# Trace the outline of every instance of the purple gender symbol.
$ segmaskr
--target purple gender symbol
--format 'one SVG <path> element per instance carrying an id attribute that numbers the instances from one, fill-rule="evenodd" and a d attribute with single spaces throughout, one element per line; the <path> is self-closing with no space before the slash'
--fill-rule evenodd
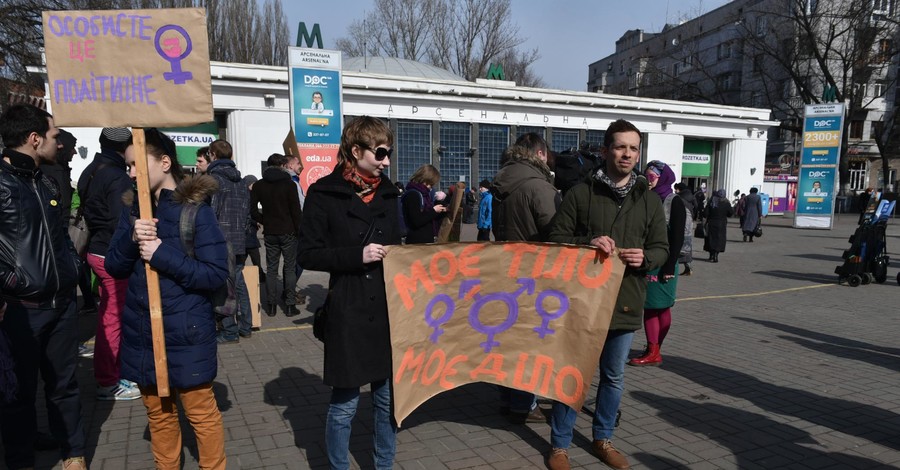
<path id="1" fill-rule="evenodd" d="M 445 294 L 439 294 L 430 301 L 426 307 L 425 312 L 425 321 L 430 327 L 434 328 L 434 332 L 429 337 L 430 341 L 435 344 L 438 342 L 438 338 L 442 335 L 445 330 L 439 326 L 449 321 L 454 312 L 455 304 L 452 298 Z M 439 302 L 444 302 L 446 309 L 443 315 L 436 319 L 432 315 L 434 307 Z"/>
<path id="2" fill-rule="evenodd" d="M 192 73 L 181 69 L 181 61 L 185 59 L 192 51 L 192 42 L 190 37 L 185 29 L 177 25 L 169 25 L 159 28 L 156 33 L 154 42 L 157 53 L 164 59 L 170 62 L 171 68 L 171 72 L 164 72 L 163 76 L 165 80 L 171 81 L 175 84 L 183 84 L 192 79 Z M 186 43 L 184 51 L 180 51 L 180 43 L 174 41 L 170 39 L 162 41 L 162 34 L 172 29 L 182 35 Z M 168 49 L 164 50 L 162 42 L 165 42 Z"/>
<path id="3" fill-rule="evenodd" d="M 569 299 L 563 292 L 556 290 L 545 290 L 538 294 L 535 304 L 536 311 L 543 319 L 541 326 L 532 329 L 539 334 L 539 338 L 543 339 L 548 334 L 552 334 L 556 331 L 548 327 L 551 321 L 559 318 L 566 313 L 569 307 Z M 559 309 L 553 313 L 548 312 L 543 305 L 543 301 L 548 297 L 553 297 L 557 298 L 560 304 Z"/>
<path id="4" fill-rule="evenodd" d="M 532 294 L 534 290 L 534 280 L 523 278 L 517 281 L 524 286 L 513 293 L 494 293 L 483 295 L 476 294 L 476 300 L 470 309 L 469 320 L 470 325 L 477 331 L 488 336 L 486 341 L 479 344 L 484 348 L 484 352 L 488 353 L 492 350 L 494 346 L 499 346 L 500 342 L 494 340 L 495 335 L 507 330 L 517 321 L 518 315 L 518 304 L 517 297 L 521 294 L 527 291 Z M 492 326 L 484 325 L 479 319 L 480 311 L 485 304 L 493 301 L 497 301 L 504 302 L 507 307 L 507 316 L 505 320 L 498 325 Z"/>

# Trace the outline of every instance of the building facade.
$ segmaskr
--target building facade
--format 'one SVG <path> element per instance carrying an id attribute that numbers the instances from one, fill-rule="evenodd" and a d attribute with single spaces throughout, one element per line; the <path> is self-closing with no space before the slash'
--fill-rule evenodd
<path id="1" fill-rule="evenodd" d="M 387 120 L 395 133 L 395 155 L 388 175 L 395 181 L 406 182 L 419 165 L 430 163 L 441 169 L 443 187 L 457 181 L 473 182 L 494 178 L 503 150 L 525 132 L 538 132 L 545 137 L 553 150 L 560 151 L 578 146 L 581 141 L 599 144 L 608 125 L 620 117 L 631 121 L 643 132 L 643 161 L 658 159 L 669 163 L 680 177 L 684 170 L 702 175 L 691 180 L 693 184 L 729 190 L 762 184 L 767 129 L 776 123 L 769 119 L 770 110 L 592 93 L 520 87 L 511 82 L 490 80 L 467 81 L 426 65 L 398 59 L 372 61 L 370 57 L 362 67 L 357 59 L 344 60 L 342 77 L 344 121 L 366 114 Z M 211 66 L 213 100 L 218 136 L 231 141 L 237 166 L 244 174 L 260 174 L 269 154 L 282 151 L 282 144 L 290 129 L 288 72 L 287 68 L 213 62 Z M 80 172 L 98 148 L 99 129 L 68 129 L 78 137 L 81 156 L 72 164 L 74 175 Z M 684 148 L 694 149 L 691 158 L 685 161 Z M 191 164 L 192 158 L 188 155 L 181 161 Z"/>
<path id="2" fill-rule="evenodd" d="M 886 179 L 881 170 L 881 157 L 874 137 L 894 115 L 896 87 L 898 16 L 891 0 L 863 1 L 837 0 L 736 0 L 696 18 L 676 25 L 667 25 L 659 33 L 629 30 L 617 41 L 615 53 L 588 65 L 588 91 L 772 109 L 773 119 L 781 124 L 770 129 L 767 142 L 764 192 L 777 196 L 790 194 L 796 181 L 801 143 L 799 139 L 803 105 L 822 100 L 831 77 L 848 109 L 844 146 L 847 156 L 849 189 L 858 192 L 870 187 L 881 188 L 896 184 L 900 159 L 889 153 L 891 171 Z"/>

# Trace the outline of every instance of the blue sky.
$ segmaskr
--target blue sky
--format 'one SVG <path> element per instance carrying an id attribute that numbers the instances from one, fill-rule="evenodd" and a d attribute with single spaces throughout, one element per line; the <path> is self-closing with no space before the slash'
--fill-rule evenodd
<path id="1" fill-rule="evenodd" d="M 548 87 L 573 90 L 585 90 L 589 64 L 612 53 L 617 39 L 627 30 L 636 28 L 656 33 L 666 24 L 686 15 L 693 18 L 700 12 L 705 13 L 729 2 L 725 0 L 562 0 L 558 1 L 536 0 L 512 0 L 513 20 L 518 24 L 526 49 L 538 48 L 541 56 L 534 66 L 536 73 L 541 76 Z M 362 18 L 365 11 L 372 9 L 373 0 L 338 0 L 313 2 L 288 0 L 283 2 L 291 32 L 290 44 L 295 44 L 298 24 L 303 20 L 309 28 L 315 23 L 320 24 L 325 48 L 334 48 L 335 40 L 346 35 L 348 26 L 353 20 Z"/>

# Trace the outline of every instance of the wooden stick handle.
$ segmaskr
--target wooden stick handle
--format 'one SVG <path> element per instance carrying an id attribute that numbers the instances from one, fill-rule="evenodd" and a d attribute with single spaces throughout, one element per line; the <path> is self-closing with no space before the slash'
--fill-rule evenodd
<path id="1" fill-rule="evenodd" d="M 148 299 L 150 315 L 152 340 L 157 383 L 157 390 L 160 397 L 170 397 L 167 360 L 162 313 L 162 305 L 158 272 L 145 261 L 148 289 Z M 134 146 L 138 197 L 141 219 L 152 220 L 152 205 L 149 182 L 148 165 L 144 128 L 133 128 L 132 133 Z"/>

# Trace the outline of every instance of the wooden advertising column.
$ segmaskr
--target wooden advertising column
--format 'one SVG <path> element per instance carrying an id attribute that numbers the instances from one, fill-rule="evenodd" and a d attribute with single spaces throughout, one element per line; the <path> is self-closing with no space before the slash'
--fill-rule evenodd
<path id="1" fill-rule="evenodd" d="M 148 296 L 155 367 L 157 383 L 157 392 L 160 397 L 170 397 L 168 374 L 167 359 L 162 314 L 162 306 L 158 272 L 145 261 L 145 265 L 148 288 Z M 148 167 L 144 129 L 135 127 L 132 131 L 135 155 L 136 174 L 140 219 L 152 220 L 152 205 L 149 182 Z"/>

